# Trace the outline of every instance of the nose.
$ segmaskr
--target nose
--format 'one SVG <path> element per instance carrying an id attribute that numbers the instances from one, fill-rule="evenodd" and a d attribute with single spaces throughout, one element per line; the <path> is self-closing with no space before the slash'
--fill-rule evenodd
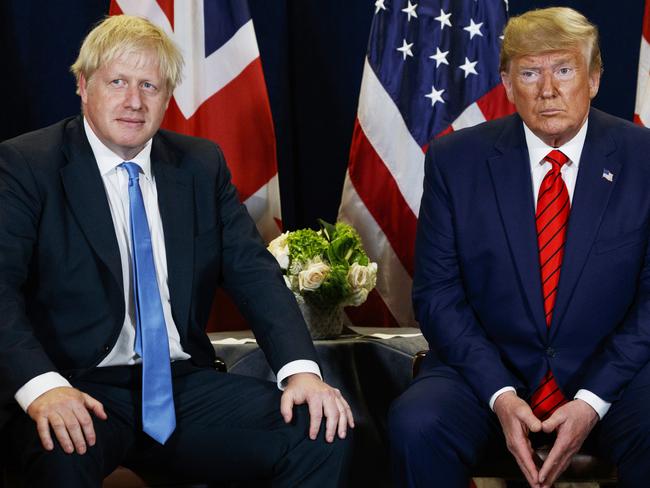
<path id="1" fill-rule="evenodd" d="M 126 92 L 125 99 L 125 106 L 133 110 L 140 110 L 142 105 L 141 96 L 138 85 L 129 85 Z"/>
<path id="2" fill-rule="evenodd" d="M 555 79 L 553 73 L 547 72 L 542 72 L 540 80 L 540 96 L 543 98 L 551 98 L 556 95 Z"/>

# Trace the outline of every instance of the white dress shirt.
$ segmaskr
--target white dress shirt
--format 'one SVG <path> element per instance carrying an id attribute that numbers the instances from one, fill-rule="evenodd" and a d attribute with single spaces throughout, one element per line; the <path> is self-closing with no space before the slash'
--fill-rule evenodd
<path id="1" fill-rule="evenodd" d="M 120 253 L 126 311 L 123 325 L 115 346 L 101 362 L 98 367 L 141 364 L 141 359 L 134 349 L 135 339 L 135 315 L 132 288 L 132 270 L 128 183 L 128 175 L 125 169 L 119 166 L 125 161 L 114 153 L 100 141 L 84 118 L 84 128 L 100 172 L 105 188 Z M 172 316 L 167 270 L 167 262 L 162 221 L 160 216 L 155 179 L 151 169 L 151 139 L 138 155 L 130 160 L 143 168 L 139 181 L 151 234 L 152 247 L 158 285 L 169 342 L 170 357 L 172 361 L 189 359 L 191 356 L 184 351 L 180 343 L 180 337 Z M 40 395 L 53 388 L 72 385 L 57 372 L 48 372 L 31 379 L 16 392 L 15 399 L 24 410 Z M 277 376 L 278 386 L 283 389 L 285 381 L 290 375 L 301 372 L 313 373 L 321 377 L 320 369 L 316 363 L 310 360 L 297 360 L 288 363 L 281 368 Z"/>
<path id="2" fill-rule="evenodd" d="M 529 156 L 535 207 L 536 209 L 539 190 L 546 173 L 551 169 L 552 164 L 544 160 L 545 156 L 553 149 L 558 149 L 570 159 L 561 169 L 561 174 L 568 191 L 570 202 L 572 202 L 578 173 L 580 157 L 583 149 L 587 131 L 588 121 L 586 121 L 577 134 L 563 146 L 556 148 L 549 146 L 539 138 L 524 124 L 524 130 Z M 581 388 L 573 398 L 583 400 L 595 410 L 602 420 L 612 404 L 605 401 L 590 391 Z M 516 391 L 513 386 L 505 386 L 491 396 L 489 404 L 492 410 L 498 396 L 507 391 Z"/>

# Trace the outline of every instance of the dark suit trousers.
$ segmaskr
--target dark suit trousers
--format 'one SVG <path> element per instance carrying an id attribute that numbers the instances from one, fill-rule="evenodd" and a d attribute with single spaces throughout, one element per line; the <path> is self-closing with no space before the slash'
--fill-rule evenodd
<path id="1" fill-rule="evenodd" d="M 467 488 L 473 467 L 508 454 L 498 419 L 485 403 L 479 400 L 461 376 L 446 366 L 435 365 L 430 362 L 402 395 L 392 404 L 389 416 L 389 425 L 393 474 L 396 487 L 450 487 Z M 650 373 L 650 366 L 646 366 L 630 384 L 619 401 L 615 402 L 603 419 L 599 421 L 583 446 L 586 450 L 610 460 L 618 466 L 620 488 L 647 487 L 650 482 L 650 387 L 640 385 L 648 381 L 642 377 Z"/>
<path id="2" fill-rule="evenodd" d="M 133 468 L 144 467 L 163 473 L 204 481 L 272 480 L 272 486 L 299 486 L 312 487 L 341 486 L 349 442 L 337 439 L 332 445 L 325 442 L 321 433 L 315 442 L 308 439 L 309 416 L 305 406 L 294 407 L 294 421 L 288 425 L 284 423 L 279 410 L 281 393 L 274 383 L 193 366 L 188 360 L 172 364 L 177 428 L 164 446 L 158 444 L 141 431 L 141 369 L 137 367 L 98 368 L 73 381 L 73 385 L 102 402 L 109 418 L 105 421 L 94 419 L 97 442 L 85 455 L 66 455 L 57 444 L 53 452 L 47 452 L 41 447 L 33 421 L 24 413 L 11 423 L 10 430 L 15 465 L 25 475 L 26 486 L 42 486 L 99 487 L 105 476 L 120 464 Z"/>

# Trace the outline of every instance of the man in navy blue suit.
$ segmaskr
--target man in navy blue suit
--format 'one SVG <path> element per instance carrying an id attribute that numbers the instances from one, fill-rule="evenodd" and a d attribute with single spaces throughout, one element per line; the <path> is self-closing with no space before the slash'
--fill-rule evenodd
<path id="1" fill-rule="evenodd" d="M 566 468 L 571 455 L 583 446 L 617 464 L 620 487 L 647 486 L 650 479 L 650 259 L 648 244 L 650 217 L 650 131 L 589 107 L 599 87 L 602 68 L 596 27 L 579 13 L 566 7 L 532 11 L 511 19 L 505 29 L 501 55 L 502 82 L 517 114 L 448 135 L 433 142 L 427 154 L 424 188 L 418 226 L 413 297 L 416 316 L 431 348 L 418 377 L 390 410 L 390 432 L 396 485 L 466 487 L 473 468 L 501 445 L 509 448 L 531 487 L 550 487 Z M 550 454 L 544 463 L 534 461 L 532 447 L 537 442 L 552 443 Z"/>
<path id="2" fill-rule="evenodd" d="M 27 486 L 96 487 L 117 465 L 150 466 L 160 473 L 172 473 L 201 480 L 272 480 L 274 486 L 337 486 L 344 482 L 348 427 L 353 425 L 351 410 L 339 392 L 322 381 L 315 351 L 297 304 L 239 199 L 220 149 L 211 142 L 159 129 L 175 86 L 180 82 L 183 59 L 178 49 L 160 28 L 135 16 L 108 17 L 88 34 L 73 68 L 84 114 L 0 144 L 0 414 L 3 443 L 10 441 L 11 465 L 21 471 Z M 204 330 L 216 287 L 225 286 L 247 318 L 278 380 L 274 383 L 218 372 L 213 369 L 214 351 Z"/>

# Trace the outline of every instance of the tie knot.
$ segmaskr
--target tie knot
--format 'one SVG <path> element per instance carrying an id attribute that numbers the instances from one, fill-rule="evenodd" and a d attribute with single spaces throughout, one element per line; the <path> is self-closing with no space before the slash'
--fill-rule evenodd
<path id="1" fill-rule="evenodd" d="M 565 154 L 558 150 L 552 150 L 546 155 L 544 159 L 549 162 L 553 165 L 553 169 L 559 170 L 563 165 L 569 161 L 569 158 Z"/>
<path id="2" fill-rule="evenodd" d="M 141 168 L 137 163 L 129 162 L 125 162 L 120 165 L 120 166 L 124 168 L 127 172 L 130 180 L 138 180 L 139 178 L 139 174 L 141 170 Z"/>

